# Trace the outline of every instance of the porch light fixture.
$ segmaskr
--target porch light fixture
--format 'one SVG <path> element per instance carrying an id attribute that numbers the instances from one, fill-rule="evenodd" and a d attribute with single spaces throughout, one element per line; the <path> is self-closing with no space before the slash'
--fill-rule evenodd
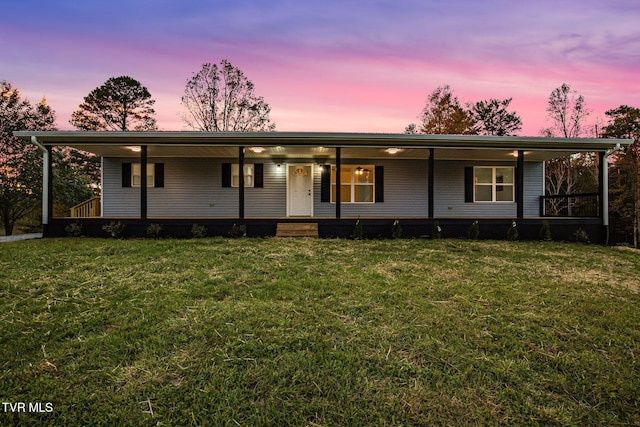
<path id="1" fill-rule="evenodd" d="M 142 150 L 142 148 L 138 146 L 127 146 L 129 147 L 125 147 L 133 152 L 141 152 Z"/>
<path id="2" fill-rule="evenodd" d="M 385 150 L 388 154 L 396 154 L 403 150 L 401 149 L 396 147 L 392 147 Z"/>
<path id="3" fill-rule="evenodd" d="M 264 147 L 251 147 L 250 150 L 255 153 L 258 154 L 262 153 L 266 150 L 265 149 Z"/>

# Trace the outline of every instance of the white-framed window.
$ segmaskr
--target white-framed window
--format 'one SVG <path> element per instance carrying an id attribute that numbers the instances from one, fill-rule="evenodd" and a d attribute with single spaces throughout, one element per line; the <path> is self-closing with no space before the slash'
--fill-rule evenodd
<path id="1" fill-rule="evenodd" d="M 131 187 L 140 187 L 141 183 L 141 163 L 131 163 Z M 147 187 L 155 187 L 155 165 L 152 163 L 147 163 Z"/>
<path id="2" fill-rule="evenodd" d="M 372 165 L 343 165 L 340 170 L 341 174 L 340 180 L 341 194 L 341 203 L 374 203 L 375 187 L 375 181 L 374 177 L 375 167 Z M 337 187 L 336 180 L 336 166 L 332 166 L 331 173 L 331 202 L 336 202 L 336 191 Z"/>
<path id="3" fill-rule="evenodd" d="M 515 173 L 515 168 L 503 166 L 493 167 L 478 166 L 474 168 L 474 202 L 515 202 L 515 187 L 514 183 Z"/>
<path id="4" fill-rule="evenodd" d="M 244 187 L 254 187 L 254 175 L 255 169 L 254 164 L 244 164 Z M 239 187 L 239 164 L 231 164 L 231 187 Z"/>

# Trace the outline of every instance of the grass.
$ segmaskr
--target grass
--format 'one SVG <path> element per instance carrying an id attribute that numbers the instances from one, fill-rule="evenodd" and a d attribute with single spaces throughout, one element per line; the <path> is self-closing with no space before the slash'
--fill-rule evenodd
<path id="1" fill-rule="evenodd" d="M 640 255 L 637 251 L 569 244 L 443 240 L 364 241 L 285 239 L 115 240 L 89 239 L 48 239 L 1 244 L 0 249 L 0 394 L 3 402 L 52 402 L 54 413 L 0 414 L 0 424 L 47 425 L 213 425 L 217 426 L 304 425 L 640 425 L 640 342 L 639 297 Z"/>

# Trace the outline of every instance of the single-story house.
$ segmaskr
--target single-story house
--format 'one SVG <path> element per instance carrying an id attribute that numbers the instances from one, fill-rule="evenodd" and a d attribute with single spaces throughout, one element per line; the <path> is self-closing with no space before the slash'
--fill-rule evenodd
<path id="1" fill-rule="evenodd" d="M 632 142 L 625 139 L 515 137 L 306 132 L 269 132 L 259 133 L 23 131 L 14 134 L 38 145 L 44 152 L 43 224 L 45 237 L 65 235 L 65 227 L 74 222 L 81 224 L 85 234 L 103 235 L 102 226 L 112 221 L 122 221 L 129 235 L 144 235 L 149 224 L 159 223 L 167 235 L 188 236 L 194 223 L 205 226 L 211 235 L 226 235 L 234 224 L 246 226 L 248 235 L 261 236 L 275 235 L 278 224 L 315 223 L 321 236 L 350 236 L 357 220 L 361 220 L 365 237 L 390 236 L 392 223 L 399 220 L 405 236 L 430 236 L 436 220 L 444 236 L 464 236 L 472 222 L 478 220 L 483 238 L 504 238 L 511 223 L 515 219 L 521 238 L 536 239 L 543 220 L 549 221 L 554 238 L 568 239 L 577 228 L 587 231 L 593 241 L 606 242 L 608 231 L 608 200 L 607 167 L 599 167 L 599 192 L 590 194 L 545 195 L 545 160 L 585 152 L 596 152 L 600 165 L 606 165 L 610 152 Z M 66 218 L 53 217 L 51 150 L 55 146 L 67 146 L 97 154 L 102 158 L 101 197 L 77 208 Z"/>

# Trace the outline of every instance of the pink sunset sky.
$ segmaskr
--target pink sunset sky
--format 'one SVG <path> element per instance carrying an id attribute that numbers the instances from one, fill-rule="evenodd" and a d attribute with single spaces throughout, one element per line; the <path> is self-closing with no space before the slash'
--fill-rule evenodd
<path id="1" fill-rule="evenodd" d="M 448 83 L 462 103 L 492 98 L 513 98 L 511 106 L 523 119 L 522 135 L 537 135 L 547 123 L 545 110 L 550 92 L 565 82 L 585 97 L 592 124 L 606 122 L 604 111 L 625 104 L 640 107 L 640 3 L 635 0 L 539 0 L 531 2 L 496 0 L 349 1 L 241 0 L 111 0 L 107 2 L 68 0 L 28 0 L 5 2 L 2 7 L 0 79 L 8 81 L 35 103 L 44 96 L 56 111 L 59 129 L 72 129 L 68 119 L 87 94 L 113 76 L 128 75 L 140 81 L 153 95 L 160 130 L 185 130 L 180 100 L 187 80 L 205 63 L 227 59 L 242 70 L 272 109 L 271 117 L 280 131 L 402 132 L 408 124 L 416 121 L 428 95 L 437 87 Z"/>

